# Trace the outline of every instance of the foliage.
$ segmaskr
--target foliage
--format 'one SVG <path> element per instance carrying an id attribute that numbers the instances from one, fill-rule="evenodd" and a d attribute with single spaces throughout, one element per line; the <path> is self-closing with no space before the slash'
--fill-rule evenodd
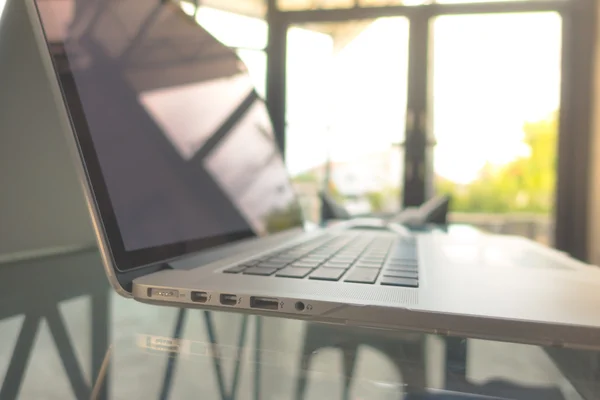
<path id="1" fill-rule="evenodd" d="M 556 111 L 546 119 L 525 124 L 523 128 L 525 136 L 524 143 L 528 146 L 530 151 L 528 156 L 520 157 L 509 163 L 498 167 L 488 164 L 481 171 L 478 179 L 466 185 L 459 185 L 442 178 L 438 178 L 437 187 L 440 193 L 450 194 L 453 198 L 452 207 L 454 211 L 473 212 L 514 212 L 518 211 L 544 213 L 550 212 L 553 202 L 556 172 L 557 120 Z"/>
<path id="2" fill-rule="evenodd" d="M 266 228 L 267 232 L 272 233 L 278 232 L 301 225 L 303 221 L 302 216 L 302 211 L 298 203 L 294 202 L 281 209 L 278 209 L 273 211 L 265 217 Z"/>
<path id="3" fill-rule="evenodd" d="M 397 211 L 399 203 L 401 199 L 400 192 L 400 188 L 397 186 L 388 186 L 379 191 L 374 191 L 368 192 L 364 195 L 370 206 L 370 211 L 375 213 L 384 212 L 392 212 Z"/>
<path id="4" fill-rule="evenodd" d="M 319 181 L 318 177 L 315 173 L 311 172 L 304 172 L 293 177 L 292 180 L 295 183 L 318 183 Z"/>
<path id="5" fill-rule="evenodd" d="M 339 190 L 333 181 L 334 180 L 330 180 L 328 183 L 327 192 L 331 197 L 334 200 L 339 204 L 342 204 L 344 201 L 344 197 L 342 193 Z"/>
<path id="6" fill-rule="evenodd" d="M 315 189 L 318 190 L 319 187 L 322 187 L 322 181 L 316 173 L 311 171 L 299 174 L 295 176 L 291 179 L 293 183 L 306 184 L 314 184 Z M 332 198 L 338 202 L 343 203 L 344 197 L 337 188 L 332 179 L 328 183 L 327 192 Z"/>
<path id="7" fill-rule="evenodd" d="M 383 211 L 385 203 L 384 194 L 383 192 L 370 192 L 366 194 L 366 197 L 370 205 L 372 213 L 373 212 L 379 212 Z"/>

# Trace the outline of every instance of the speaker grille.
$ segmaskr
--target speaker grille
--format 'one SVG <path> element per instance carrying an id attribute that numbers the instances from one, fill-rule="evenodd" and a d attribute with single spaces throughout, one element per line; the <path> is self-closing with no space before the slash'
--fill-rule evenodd
<path id="1" fill-rule="evenodd" d="M 325 290 L 313 290 L 317 287 L 311 287 L 312 290 L 303 291 L 304 293 L 311 292 L 316 296 L 323 297 L 327 297 L 344 298 L 354 302 L 362 300 L 366 302 L 376 302 L 401 305 L 414 305 L 418 304 L 418 289 L 406 289 L 395 287 L 391 288 L 372 285 L 367 286 L 341 283 L 343 284 L 332 285 Z"/>

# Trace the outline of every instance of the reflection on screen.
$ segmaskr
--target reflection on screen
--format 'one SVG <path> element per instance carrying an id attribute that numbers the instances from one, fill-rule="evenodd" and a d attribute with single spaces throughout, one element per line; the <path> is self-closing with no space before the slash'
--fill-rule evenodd
<path id="1" fill-rule="evenodd" d="M 70 114 L 84 117 L 95 149 L 117 224 L 127 251 L 205 238 L 212 238 L 250 230 L 259 236 L 299 226 L 304 222 L 274 138 L 266 107 L 255 94 L 245 69 L 233 52 L 222 45 L 188 17 L 175 4 L 146 0 L 129 0 L 92 2 L 84 0 L 36 0 L 58 73 L 73 76 L 74 88 L 62 83 Z"/>
<path id="2" fill-rule="evenodd" d="M 262 102 L 256 102 L 232 130 L 226 139 L 221 142 L 205 160 L 205 166 L 220 186 L 234 202 L 236 207 L 250 223 L 254 231 L 263 234 L 279 231 L 296 226 L 302 222 L 298 217 L 300 212 L 284 166 L 276 146 L 266 107 Z"/>
<path id="3" fill-rule="evenodd" d="M 163 88 L 140 94 L 140 101 L 153 118 L 182 157 L 187 160 L 191 159 L 196 153 L 226 120 L 229 116 L 248 94 L 250 85 L 248 74 L 238 74 L 240 75 L 180 86 Z"/>

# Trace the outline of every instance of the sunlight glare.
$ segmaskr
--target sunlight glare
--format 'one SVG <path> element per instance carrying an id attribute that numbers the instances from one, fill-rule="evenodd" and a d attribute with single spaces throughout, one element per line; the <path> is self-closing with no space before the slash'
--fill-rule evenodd
<path id="1" fill-rule="evenodd" d="M 196 10 L 196 8 L 194 4 L 190 2 L 186 1 L 181 1 L 180 4 L 181 9 L 187 14 L 187 15 L 192 16 L 195 14 Z"/>

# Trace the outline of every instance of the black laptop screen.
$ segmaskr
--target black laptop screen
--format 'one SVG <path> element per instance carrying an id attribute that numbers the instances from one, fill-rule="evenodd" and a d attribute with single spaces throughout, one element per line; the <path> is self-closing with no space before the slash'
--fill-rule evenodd
<path id="1" fill-rule="evenodd" d="M 178 5 L 157 0 L 37 0 L 38 11 L 100 214 L 116 265 L 122 270 L 156 262 L 241 238 L 267 235 L 303 225 L 302 215 L 274 137 L 269 117 L 264 102 L 257 97 L 245 68 L 233 51 L 225 47 L 181 11 Z"/>

